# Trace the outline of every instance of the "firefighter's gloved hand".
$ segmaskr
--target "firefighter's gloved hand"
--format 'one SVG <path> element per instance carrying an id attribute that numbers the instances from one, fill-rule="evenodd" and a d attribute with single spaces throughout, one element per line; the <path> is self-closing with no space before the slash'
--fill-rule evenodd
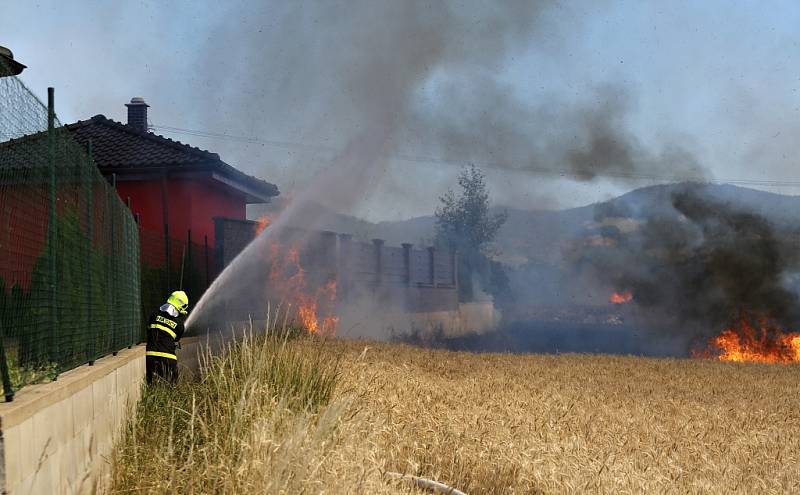
<path id="1" fill-rule="evenodd" d="M 176 347 L 177 349 L 181 349 L 182 348 L 180 342 L 176 342 Z"/>

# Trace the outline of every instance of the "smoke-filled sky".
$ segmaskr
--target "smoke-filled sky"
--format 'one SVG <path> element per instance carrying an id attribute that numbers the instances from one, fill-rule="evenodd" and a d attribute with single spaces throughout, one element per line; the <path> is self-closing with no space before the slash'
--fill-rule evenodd
<path id="1" fill-rule="evenodd" d="M 285 194 L 297 196 L 312 183 L 313 197 L 337 209 L 374 220 L 403 218 L 432 213 L 443 190 L 453 186 L 461 164 L 472 161 L 485 170 L 495 202 L 522 208 L 560 208 L 589 203 L 665 178 L 778 181 L 777 191 L 795 194 L 800 185 L 795 144 L 800 128 L 800 4 L 793 1 L 574 1 L 421 1 L 215 2 L 146 0 L 135 2 L 74 1 L 4 2 L 0 19 L 0 44 L 13 50 L 17 59 L 28 66 L 21 79 L 41 97 L 55 85 L 58 114 L 65 123 L 100 113 L 124 122 L 126 101 L 140 95 L 149 103 L 152 125 L 255 138 L 258 143 L 156 131 L 219 154 L 229 163 L 278 185 Z"/>

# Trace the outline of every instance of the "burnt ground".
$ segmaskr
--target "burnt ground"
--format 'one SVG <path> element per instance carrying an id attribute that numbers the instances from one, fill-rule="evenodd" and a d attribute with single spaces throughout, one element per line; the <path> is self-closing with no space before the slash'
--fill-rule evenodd
<path id="1" fill-rule="evenodd" d="M 587 353 L 610 354 L 662 357 L 688 357 L 687 347 L 685 343 L 667 340 L 628 324 L 613 325 L 550 321 L 520 321 L 506 324 L 494 332 L 479 334 L 471 334 L 455 337 L 444 335 L 442 331 L 424 334 L 420 332 L 395 336 L 394 340 L 420 346 L 458 351 L 555 354 L 560 353 Z"/>

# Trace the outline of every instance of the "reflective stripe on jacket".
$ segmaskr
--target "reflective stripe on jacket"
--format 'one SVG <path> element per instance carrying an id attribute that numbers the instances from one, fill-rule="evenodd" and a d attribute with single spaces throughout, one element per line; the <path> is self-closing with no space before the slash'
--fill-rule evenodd
<path id="1" fill-rule="evenodd" d="M 168 358 L 173 360 L 177 360 L 177 356 L 174 354 L 167 353 L 154 351 L 147 351 L 145 356 L 155 357 L 159 357 Z"/>
<path id="2" fill-rule="evenodd" d="M 175 332 L 169 328 L 160 324 L 156 323 L 149 325 L 150 330 L 151 329 L 156 329 L 161 330 L 167 333 L 175 340 L 177 337 Z"/>
<path id="3" fill-rule="evenodd" d="M 183 316 L 174 317 L 167 312 L 159 309 L 150 316 L 147 326 L 147 345 L 146 350 L 148 356 L 165 357 L 175 360 L 176 343 L 183 335 L 184 331 Z"/>

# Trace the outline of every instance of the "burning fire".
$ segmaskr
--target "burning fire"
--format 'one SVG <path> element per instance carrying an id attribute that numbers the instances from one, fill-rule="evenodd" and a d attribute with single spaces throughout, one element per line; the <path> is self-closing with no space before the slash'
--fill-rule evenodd
<path id="1" fill-rule="evenodd" d="M 614 304 L 620 305 L 621 304 L 625 304 L 631 301 L 633 297 L 632 291 L 625 291 L 621 292 L 613 292 L 608 301 Z"/>
<path id="2" fill-rule="evenodd" d="M 754 325 L 742 318 L 736 327 L 726 329 L 718 336 L 710 340 L 708 348 L 703 351 L 693 353 L 693 357 L 739 362 L 784 363 L 800 363 L 800 333 L 779 331 L 764 318 L 758 325 Z"/>
<path id="3" fill-rule="evenodd" d="M 309 297 L 301 293 L 298 298 L 298 315 L 303 326 L 310 332 L 314 334 L 331 335 L 335 335 L 336 326 L 338 323 L 338 317 L 331 315 L 326 315 L 321 318 L 318 315 L 318 306 L 327 304 L 330 308 L 335 303 L 336 293 L 336 282 L 331 280 L 328 284 L 317 292 L 317 298 Z"/>
<path id="4" fill-rule="evenodd" d="M 272 223 L 272 219 L 267 215 L 263 215 L 259 219 L 258 218 L 255 233 L 256 238 Z"/>
<path id="5" fill-rule="evenodd" d="M 290 304 L 296 309 L 296 316 L 302 326 L 312 334 L 334 336 L 338 322 L 338 317 L 334 315 L 336 299 L 337 284 L 335 280 L 330 280 L 323 286 L 317 289 L 307 287 L 306 272 L 300 261 L 300 250 L 298 246 L 292 246 L 284 254 L 277 243 L 271 242 L 269 246 L 270 274 L 269 279 L 271 295 L 280 297 L 281 300 Z"/>

